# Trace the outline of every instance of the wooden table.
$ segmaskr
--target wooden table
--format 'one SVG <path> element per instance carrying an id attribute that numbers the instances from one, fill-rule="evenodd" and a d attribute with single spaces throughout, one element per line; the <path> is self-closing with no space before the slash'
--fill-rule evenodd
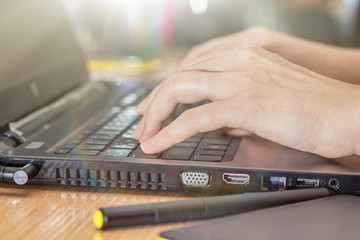
<path id="1" fill-rule="evenodd" d="M 190 198 L 184 194 L 169 192 L 158 192 L 134 190 L 123 190 L 86 188 L 78 187 L 46 186 L 36 185 L 18 186 L 10 184 L 0 183 L 0 211 L 1 215 L 0 226 L 0 239 L 4 240 L 11 239 L 85 239 L 97 240 L 118 239 L 130 239 L 134 240 L 139 239 L 156 239 L 160 232 L 171 229 L 191 224 L 189 223 L 167 224 L 155 226 L 148 226 L 130 227 L 119 229 L 100 231 L 94 227 L 92 218 L 95 210 L 101 207 L 134 204 L 160 202 Z"/>

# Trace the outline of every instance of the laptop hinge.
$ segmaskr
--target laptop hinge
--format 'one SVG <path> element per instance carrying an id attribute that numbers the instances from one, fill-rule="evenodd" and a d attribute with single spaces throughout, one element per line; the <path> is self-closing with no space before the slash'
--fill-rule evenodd
<path id="1" fill-rule="evenodd" d="M 65 95 L 56 101 L 39 109 L 23 118 L 15 122 L 9 123 L 9 129 L 8 133 L 13 137 L 11 138 L 17 139 L 20 144 L 25 141 L 27 136 L 29 136 L 35 132 L 45 124 L 49 121 L 53 119 L 57 116 L 67 111 L 69 107 L 85 99 L 89 99 L 89 96 L 94 97 L 106 92 L 107 90 L 106 84 L 102 82 L 90 82 L 85 84 Z"/>

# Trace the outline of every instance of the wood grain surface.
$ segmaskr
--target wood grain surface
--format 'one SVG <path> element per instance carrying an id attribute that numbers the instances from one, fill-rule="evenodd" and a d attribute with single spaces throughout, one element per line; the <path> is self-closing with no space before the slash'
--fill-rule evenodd
<path id="1" fill-rule="evenodd" d="M 130 239 L 134 240 L 139 239 L 156 239 L 160 232 L 166 230 L 188 225 L 191 223 L 183 223 L 133 227 L 102 231 L 97 230 L 94 226 L 92 218 L 95 210 L 101 207 L 133 204 L 150 203 L 177 200 L 190 198 L 184 194 L 169 192 L 159 192 L 132 190 L 97 189 L 93 188 L 50 186 L 35 185 L 19 186 L 4 183 L 0 183 L 0 188 L 0 239 L 4 240 L 11 239 L 89 239 L 93 240 L 122 239 Z"/>

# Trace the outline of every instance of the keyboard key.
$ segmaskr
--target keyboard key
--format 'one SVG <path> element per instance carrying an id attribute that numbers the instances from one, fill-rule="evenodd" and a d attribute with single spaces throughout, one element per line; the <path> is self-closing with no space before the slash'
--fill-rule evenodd
<path id="1" fill-rule="evenodd" d="M 111 126 L 115 126 L 120 128 L 122 129 L 126 129 L 124 128 L 128 127 L 129 124 L 127 123 L 122 122 L 117 120 L 118 119 L 114 119 L 114 120 L 108 123 L 107 125 Z"/>
<path id="2" fill-rule="evenodd" d="M 105 126 L 101 128 L 101 131 L 110 132 L 114 131 L 115 132 L 122 131 L 126 128 L 125 127 L 119 126 Z"/>
<path id="3" fill-rule="evenodd" d="M 139 144 L 139 142 L 134 139 L 126 138 L 117 138 L 119 139 L 115 139 L 113 143 L 114 144 L 123 144 L 132 143 Z"/>
<path id="4" fill-rule="evenodd" d="M 220 156 L 224 156 L 225 152 L 225 151 L 209 150 L 201 150 L 197 153 L 200 155 L 209 155 Z"/>
<path id="5" fill-rule="evenodd" d="M 122 144 L 112 144 L 110 147 L 110 148 L 115 149 L 135 149 L 137 145 L 138 144 L 132 143 L 124 143 Z"/>
<path id="6" fill-rule="evenodd" d="M 137 148 L 131 156 L 133 158 L 149 158 L 153 159 L 158 158 L 159 154 L 146 154 L 140 149 L 142 148 Z"/>
<path id="7" fill-rule="evenodd" d="M 121 137 L 123 138 L 132 139 L 132 132 L 125 132 L 124 135 L 123 133 Z"/>
<path id="8" fill-rule="evenodd" d="M 116 136 L 117 135 L 103 134 L 96 134 L 92 136 L 91 135 L 91 139 L 98 139 L 109 140 L 113 140 Z"/>
<path id="9" fill-rule="evenodd" d="M 191 137 L 187 139 L 183 142 L 193 142 L 197 143 L 201 141 L 201 138 L 199 137 Z"/>
<path id="10" fill-rule="evenodd" d="M 130 154 L 132 150 L 130 149 L 109 149 L 107 150 L 100 155 L 103 156 L 108 156 L 121 157 L 119 156 L 123 157 L 127 157 Z"/>
<path id="11" fill-rule="evenodd" d="M 176 147 L 185 147 L 196 148 L 198 144 L 197 143 L 187 142 L 183 142 L 179 143 L 173 146 Z"/>
<path id="12" fill-rule="evenodd" d="M 95 134 L 95 135 L 99 134 L 104 135 L 118 135 L 120 134 L 122 130 L 105 130 L 102 129 L 98 130 Z"/>
<path id="13" fill-rule="evenodd" d="M 100 151 L 104 149 L 105 149 L 106 145 L 102 145 L 86 144 L 81 144 L 78 148 L 78 149 L 83 150 L 96 150 Z"/>
<path id="14" fill-rule="evenodd" d="M 74 150 L 70 153 L 73 155 L 78 155 L 91 156 L 95 156 L 99 154 L 99 151 L 93 150 L 81 150 L 75 149 L 77 150 Z"/>
<path id="15" fill-rule="evenodd" d="M 69 142 L 67 143 L 66 144 L 62 146 L 62 148 L 73 149 L 78 145 L 77 143 Z"/>
<path id="16" fill-rule="evenodd" d="M 182 160 L 186 160 L 190 159 L 191 156 L 195 149 L 196 148 L 182 147 L 173 147 L 165 151 L 161 156 L 161 158 L 166 159 L 173 159 Z"/>
<path id="17" fill-rule="evenodd" d="M 211 139 L 207 139 L 209 138 L 205 139 L 205 144 L 208 145 L 226 145 L 230 144 L 231 139 L 222 138 L 218 139 L 217 138 Z"/>
<path id="18" fill-rule="evenodd" d="M 111 140 L 95 139 L 88 139 L 83 142 L 86 144 L 93 144 L 108 145 L 111 141 Z"/>
<path id="19" fill-rule="evenodd" d="M 218 131 L 212 131 L 214 132 L 209 132 L 206 134 L 206 138 L 218 138 L 224 136 L 224 134 Z"/>
<path id="20" fill-rule="evenodd" d="M 205 133 L 198 133 L 192 136 L 193 137 L 200 137 L 200 138 L 204 137 Z"/>
<path id="21" fill-rule="evenodd" d="M 58 150 L 54 152 L 57 154 L 68 154 L 71 150 L 72 149 L 64 148 L 60 148 L 62 149 L 58 149 Z"/>
<path id="22" fill-rule="evenodd" d="M 196 155 L 194 158 L 195 161 L 203 161 L 216 162 L 220 162 L 222 160 L 222 156 L 217 156 L 201 155 Z"/>
<path id="23" fill-rule="evenodd" d="M 223 151 L 227 150 L 227 146 L 225 145 L 205 145 L 201 147 L 201 149 L 208 150 L 223 150 Z"/>
<path id="24" fill-rule="evenodd" d="M 117 106 L 113 107 L 110 109 L 108 114 L 110 115 L 114 115 L 113 114 L 121 112 L 122 108 Z"/>
<path id="25" fill-rule="evenodd" d="M 120 103 L 120 106 L 127 106 L 132 104 L 139 98 L 138 94 L 134 93 L 131 93 L 125 97 Z"/>

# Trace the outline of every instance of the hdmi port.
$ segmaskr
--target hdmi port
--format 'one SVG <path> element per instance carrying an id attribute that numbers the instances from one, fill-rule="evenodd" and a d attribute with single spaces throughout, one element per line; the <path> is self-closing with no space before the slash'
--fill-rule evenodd
<path id="1" fill-rule="evenodd" d="M 247 174 L 242 174 L 228 173 L 224 173 L 223 176 L 223 181 L 228 184 L 240 184 L 244 185 L 249 183 L 250 181 L 250 176 Z"/>

